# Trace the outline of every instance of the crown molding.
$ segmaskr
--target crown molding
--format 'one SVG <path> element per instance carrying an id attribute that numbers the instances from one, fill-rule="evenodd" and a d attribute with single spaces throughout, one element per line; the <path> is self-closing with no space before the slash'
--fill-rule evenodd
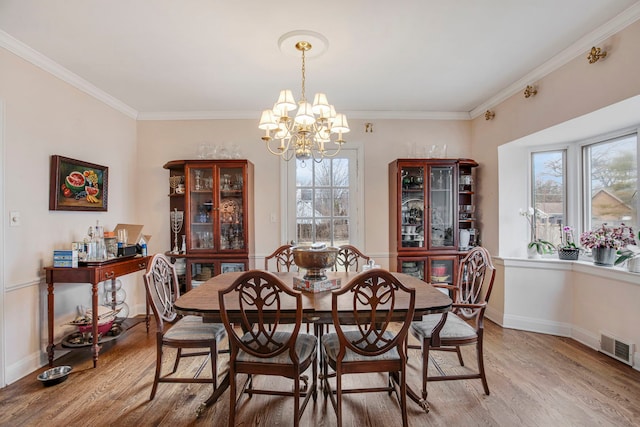
<path id="1" fill-rule="evenodd" d="M 344 111 L 349 119 L 361 119 L 365 120 L 378 119 L 413 120 L 470 120 L 470 116 L 468 112 L 432 112 L 410 111 Z M 164 120 L 168 121 L 175 120 L 199 120 L 222 119 L 247 119 L 258 120 L 260 116 L 261 111 L 193 111 L 189 112 L 181 111 L 176 111 L 172 112 L 140 112 L 137 117 L 138 120 Z"/>
<path id="2" fill-rule="evenodd" d="M 0 46 L 42 69 L 113 108 L 131 118 L 136 119 L 138 115 L 137 111 L 116 98 L 110 95 L 84 79 L 42 54 L 1 30 L 0 31 Z"/>
<path id="3" fill-rule="evenodd" d="M 151 121 L 155 120 L 160 121 L 185 120 L 203 120 L 226 119 L 230 120 L 235 119 L 253 119 L 257 121 L 260 117 L 260 111 L 177 111 L 168 111 L 166 112 L 139 112 L 137 119 L 140 120 Z"/>
<path id="4" fill-rule="evenodd" d="M 601 43 L 613 35 L 619 32 L 631 24 L 640 19 L 640 1 L 621 13 L 600 27 L 594 30 L 581 38 L 573 44 L 543 64 L 524 76 L 472 110 L 470 113 L 471 120 L 484 114 L 486 110 L 492 109 L 496 106 L 515 94 L 521 92 L 522 88 L 531 83 L 541 79 L 581 55 L 586 55 L 592 46 L 597 45 Z"/>

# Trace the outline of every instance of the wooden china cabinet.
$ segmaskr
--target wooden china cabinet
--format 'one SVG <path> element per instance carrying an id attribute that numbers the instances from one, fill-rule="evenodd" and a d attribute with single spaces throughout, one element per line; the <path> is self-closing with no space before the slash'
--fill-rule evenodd
<path id="1" fill-rule="evenodd" d="M 165 254 L 176 261 L 176 269 L 186 291 L 223 272 L 249 270 L 250 256 L 254 253 L 253 174 L 253 164 L 246 160 L 176 160 L 168 162 L 163 166 L 170 171 L 170 212 L 183 212 L 183 224 L 178 236 L 178 253 L 175 253 L 174 232 L 169 213 L 168 217 L 171 234 L 170 250 Z"/>
<path id="2" fill-rule="evenodd" d="M 389 164 L 390 269 L 412 275 L 427 282 L 453 284 L 457 279 L 458 262 L 475 245 L 479 242 L 476 224 L 476 203 L 474 191 L 476 162 L 470 159 L 398 159 Z"/>

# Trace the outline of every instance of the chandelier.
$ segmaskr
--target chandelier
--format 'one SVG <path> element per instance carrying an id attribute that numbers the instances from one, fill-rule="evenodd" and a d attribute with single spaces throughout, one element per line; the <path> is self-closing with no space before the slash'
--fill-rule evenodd
<path id="1" fill-rule="evenodd" d="M 281 156 L 286 162 L 294 158 L 304 161 L 310 159 L 320 163 L 323 158 L 336 156 L 345 142 L 342 135 L 350 131 L 346 116 L 342 114 L 336 113 L 334 106 L 329 104 L 326 95 L 322 93 L 316 93 L 312 105 L 307 101 L 305 91 L 305 53 L 313 48 L 309 41 L 298 41 L 294 46 L 302 55 L 302 70 L 301 100 L 296 104 L 291 90 L 282 90 L 273 108 L 262 111 L 258 129 L 265 130 L 265 134 L 262 138 L 271 154 Z M 292 117 L 288 114 L 297 108 L 296 116 Z"/>

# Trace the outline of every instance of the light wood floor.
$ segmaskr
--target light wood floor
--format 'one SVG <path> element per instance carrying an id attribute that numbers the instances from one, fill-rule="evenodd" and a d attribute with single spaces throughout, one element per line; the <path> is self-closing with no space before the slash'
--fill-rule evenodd
<path id="1" fill-rule="evenodd" d="M 640 372 L 569 339 L 505 329 L 489 322 L 486 327 L 485 358 L 491 395 L 485 397 L 479 380 L 431 383 L 429 387 L 430 413 L 426 413 L 409 401 L 409 425 L 414 426 L 623 426 L 640 425 Z M 0 390 L 0 426 L 222 426 L 227 424 L 229 393 L 225 392 L 220 401 L 208 409 L 197 419 L 194 412 L 211 391 L 210 386 L 195 384 L 160 384 L 155 400 L 149 401 L 155 362 L 155 335 L 146 333 L 144 323 L 136 326 L 102 352 L 97 369 L 92 369 L 90 353 L 82 351 L 63 356 L 55 365 L 70 364 L 74 368 L 68 380 L 52 387 L 43 387 L 35 378 L 44 368 Z M 345 396 L 344 408 L 345 426 L 400 426 L 397 400 L 385 393 Z M 238 426 L 292 426 L 292 399 L 255 395 L 251 400 L 243 398 Z M 317 403 L 310 402 L 301 422 L 302 426 L 336 426 L 336 419 L 332 408 L 319 393 Z M 410 385 L 419 389 L 419 353 L 412 349 L 410 364 Z M 445 368 L 459 369 L 454 354 L 438 354 L 437 358 Z M 291 382 L 262 377 L 257 379 L 262 384 L 288 388 Z M 376 375 L 365 378 L 358 376 L 354 381 L 369 383 L 385 380 Z M 192 373 L 199 363 L 187 361 L 179 371 Z M 465 360 L 470 366 L 475 366 L 473 353 L 468 349 Z"/>

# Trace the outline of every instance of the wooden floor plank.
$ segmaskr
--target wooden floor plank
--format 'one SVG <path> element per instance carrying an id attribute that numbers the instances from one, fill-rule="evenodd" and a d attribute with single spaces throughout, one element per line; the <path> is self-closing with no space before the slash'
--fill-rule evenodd
<path id="1" fill-rule="evenodd" d="M 432 382 L 428 386 L 431 411 L 427 414 L 410 401 L 408 408 L 410 426 L 627 426 L 640 425 L 640 372 L 567 338 L 503 329 L 488 321 L 485 333 L 485 360 L 491 396 L 484 396 L 480 381 Z M 199 419 L 195 415 L 198 405 L 211 394 L 212 386 L 201 384 L 160 384 L 154 401 L 149 400 L 155 365 L 155 335 L 153 330 L 147 335 L 144 325 L 139 325 L 105 347 L 101 353 L 98 368 L 93 369 L 90 352 L 72 352 L 56 360 L 56 365 L 71 364 L 73 370 L 68 380 L 52 387 L 43 387 L 35 378 L 44 368 L 0 390 L 0 426 L 224 426 L 228 421 L 229 393 L 225 392 L 218 403 L 208 408 Z M 346 396 L 344 400 L 344 426 L 399 426 L 399 404 L 385 393 Z M 293 399 L 257 395 L 241 401 L 237 425 L 248 426 L 292 425 Z M 332 427 L 336 425 L 335 413 L 320 391 L 317 402 L 311 401 L 302 419 L 302 426 Z M 463 372 L 476 366 L 473 348 L 464 348 L 465 367 L 460 367 L 454 354 L 435 353 L 436 360 L 447 371 Z M 420 355 L 418 350 L 410 350 L 409 382 L 417 391 L 420 387 Z M 346 384 L 370 385 L 385 380 L 381 375 L 347 377 Z M 292 386 L 289 380 L 260 377 L 255 380 L 260 384 L 286 389 Z M 184 375 L 193 374 L 202 360 L 183 360 L 179 372 Z M 174 353 L 168 349 L 165 368 L 169 371 Z M 219 359 L 219 370 L 226 370 L 226 355 Z M 208 365 L 202 375 L 211 374 Z"/>

